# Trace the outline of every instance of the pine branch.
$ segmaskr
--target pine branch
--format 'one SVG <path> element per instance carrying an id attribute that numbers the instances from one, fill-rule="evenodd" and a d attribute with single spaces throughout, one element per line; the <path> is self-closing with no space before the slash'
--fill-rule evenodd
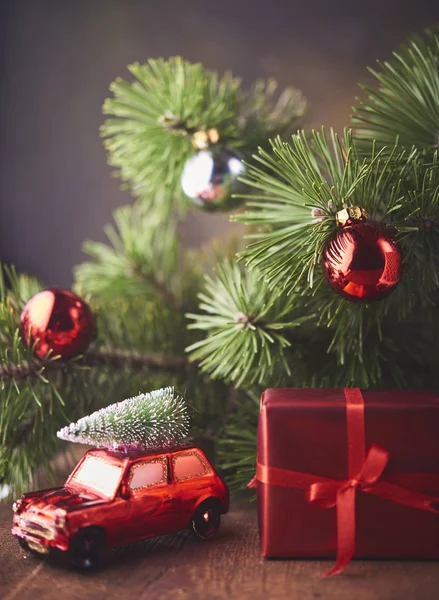
<path id="1" fill-rule="evenodd" d="M 231 492 L 241 492 L 247 489 L 247 485 L 254 476 L 256 461 L 256 443 L 257 425 L 260 403 L 260 390 L 251 390 L 247 394 L 245 398 L 241 398 L 235 409 L 227 415 L 226 422 L 218 434 L 218 457 Z"/>
<path id="2" fill-rule="evenodd" d="M 159 298 L 172 310 L 178 310 L 180 303 L 181 286 L 180 282 L 181 270 L 179 263 L 177 239 L 175 225 L 171 220 L 165 223 L 153 219 L 144 204 L 136 204 L 117 209 L 114 214 L 115 226 L 108 225 L 104 228 L 110 243 L 106 244 L 89 241 L 84 244 L 84 251 L 91 257 L 91 261 L 85 262 L 75 268 L 75 279 L 81 293 L 88 293 L 101 298 L 111 298 L 142 295 L 151 298 Z"/>
<path id="3" fill-rule="evenodd" d="M 169 372 L 177 372 L 185 369 L 188 363 L 187 357 L 183 356 L 164 356 L 146 355 L 133 351 L 127 351 L 108 348 L 109 349 L 101 348 L 94 351 L 88 351 L 78 363 L 80 366 L 95 367 L 110 367 L 116 369 L 147 369 L 164 371 Z"/>
<path id="4" fill-rule="evenodd" d="M 134 267 L 132 271 L 133 276 L 145 282 L 154 292 L 156 296 L 160 299 L 170 308 L 176 311 L 182 308 L 180 302 L 172 292 L 168 289 L 164 283 L 160 281 L 150 272 L 142 272 L 142 270 Z"/>
<path id="5" fill-rule="evenodd" d="M 186 315 L 195 322 L 188 329 L 198 329 L 207 332 L 208 336 L 186 348 L 192 360 L 199 361 L 201 370 L 207 372 L 212 377 L 234 382 L 236 386 L 257 382 L 266 384 L 280 366 L 283 371 L 290 375 L 290 369 L 285 357 L 285 351 L 291 343 L 286 336 L 287 331 L 300 326 L 314 315 L 300 316 L 294 314 L 297 302 L 293 296 L 280 296 L 277 291 L 271 291 L 254 270 L 243 274 L 237 266 L 225 260 L 217 268 L 217 278 L 206 277 L 206 294 L 199 294 L 201 314 L 190 314 Z"/>
<path id="6" fill-rule="evenodd" d="M 401 291 L 394 299 L 394 305 L 399 319 L 403 320 L 417 307 L 426 307 L 432 303 L 432 299 L 439 288 L 439 238 L 438 234 L 439 218 L 439 162 L 438 151 L 428 157 L 416 158 L 408 163 L 401 187 L 401 202 L 392 215 L 393 224 L 399 232 L 399 242 L 404 256 L 405 268 Z"/>
<path id="7" fill-rule="evenodd" d="M 189 122 L 180 118 L 180 117 L 169 112 L 165 112 L 160 118 L 159 116 L 159 121 L 163 126 L 166 130 L 177 135 L 188 136 L 193 136 L 197 132 L 197 128 L 193 126 L 190 126 Z"/>
<path id="8" fill-rule="evenodd" d="M 303 115 L 306 103 L 301 94 L 289 87 L 276 99 L 276 82 L 258 82 L 248 94 L 240 89 L 240 80 L 227 73 L 222 77 L 205 70 L 201 64 L 192 64 L 177 56 L 166 61 L 162 59 L 150 60 L 146 65 L 132 64 L 129 69 L 135 80 L 130 83 L 119 78 L 110 86 L 114 96 L 104 102 L 103 113 L 111 116 L 102 127 L 110 164 L 118 169 L 116 173 L 129 186 L 133 193 L 149 206 L 152 212 L 166 218 L 175 207 L 178 212 L 186 211 L 188 203 L 181 190 L 180 179 L 185 163 L 196 151 L 193 144 L 193 137 L 197 132 L 216 130 L 222 147 L 238 150 L 247 158 L 255 143 L 262 143 L 277 129 L 297 128 L 298 120 Z M 160 201 L 155 200 L 157 192 L 162 196 Z"/>
<path id="9" fill-rule="evenodd" d="M 30 362 L 24 361 L 19 364 L 7 363 L 0 365 L 0 380 L 4 386 L 14 382 L 19 386 L 28 380 L 41 378 L 45 370 L 50 367 L 52 361 L 49 361 L 46 365 L 41 361 L 36 359 Z"/>
<path id="10" fill-rule="evenodd" d="M 369 69 L 377 81 L 378 87 L 363 86 L 363 90 L 367 93 L 367 97 L 360 100 L 360 104 L 354 108 L 353 124 L 356 129 L 355 135 L 361 142 L 362 149 L 369 151 L 375 142 L 379 147 L 386 146 L 392 147 L 397 141 L 400 145 L 409 149 L 413 146 L 429 152 L 439 147 L 439 38 L 437 34 L 428 32 L 425 40 L 417 36 L 398 52 L 394 52 L 392 62 L 378 62 L 379 70 Z"/>
<path id="11" fill-rule="evenodd" d="M 347 132 L 341 140 L 332 132 L 294 135 L 289 145 L 278 138 L 255 156 L 245 178 L 249 187 L 246 213 L 235 218 L 252 226 L 249 246 L 243 254 L 250 270 L 219 258 L 231 253 L 225 248 L 214 249 L 208 261 L 192 251 L 182 261 L 176 239 L 176 215 L 187 207 L 179 183 L 183 166 L 194 153 L 193 138 L 199 131 L 218 130 L 221 145 L 236 150 L 247 160 L 256 146 L 265 146 L 267 138 L 295 129 L 306 108 L 302 95 L 291 88 L 277 95 L 275 82 L 258 82 L 248 94 L 242 91 L 239 80 L 227 75 L 221 78 L 181 59 L 159 60 L 130 67 L 134 82 L 116 81 L 103 111 L 111 117 L 102 128 L 111 163 L 139 201 L 115 212 L 115 226 L 106 227 L 109 244 L 85 244 L 91 259 L 75 270 L 80 293 L 86 293 L 98 319 L 98 341 L 80 358 L 64 363 L 51 357 L 39 362 L 21 342 L 18 319 L 22 306 L 41 287 L 34 279 L 9 276 L 10 290 L 0 281 L 0 383 L 0 477 L 15 491 L 26 489 L 40 465 L 48 465 L 59 445 L 54 433 L 71 421 L 79 421 L 67 435 L 83 434 L 88 439 L 122 433 L 108 410 L 85 420 L 80 418 L 139 390 L 175 385 L 191 398 L 194 418 L 191 434 L 211 446 L 233 487 L 242 489 L 253 474 L 260 389 L 252 385 L 402 387 L 439 387 L 438 357 L 439 253 L 439 160 L 434 151 L 439 139 L 439 42 L 436 34 L 425 42 L 416 40 L 373 74 L 380 83 L 355 111 L 356 137 Z M 346 205 L 360 205 L 368 211 L 370 219 L 393 229 L 406 265 L 400 286 L 386 300 L 371 306 L 352 305 L 335 295 L 326 285 L 319 265 L 327 242 L 336 232 L 335 213 Z M 207 276 L 199 310 L 195 308 L 204 270 L 211 271 L 218 262 L 217 273 Z M 192 322 L 188 333 L 183 313 L 187 311 Z M 181 352 L 187 346 L 193 366 Z M 145 419 L 150 426 L 154 417 L 149 412 Z M 129 422 L 138 422 L 128 410 Z"/>
<path id="12" fill-rule="evenodd" d="M 326 244 L 336 230 L 335 214 L 345 206 L 362 206 L 372 218 L 384 224 L 392 221 L 393 213 L 399 205 L 401 181 L 415 153 L 405 153 L 396 149 L 388 156 L 384 157 L 382 151 L 373 153 L 370 157 L 360 158 L 350 131 L 346 132 L 342 141 L 331 129 L 329 139 L 323 129 L 321 133 L 313 132 L 310 143 L 303 132 L 293 136 L 291 145 L 283 142 L 278 138 L 272 143 L 272 153 L 260 149 L 259 156 L 254 156 L 256 163 L 249 165 L 248 176 L 245 180 L 249 185 L 262 191 L 261 195 L 247 194 L 247 210 L 243 214 L 235 215 L 234 219 L 260 228 L 248 237 L 254 240 L 241 255 L 246 259 L 246 264 L 259 270 L 273 289 L 279 286 L 290 292 L 306 280 L 311 288 L 314 284 L 316 267 L 320 264 Z M 316 220 L 316 208 L 321 216 Z"/>
<path id="13" fill-rule="evenodd" d="M 299 129 L 307 110 L 306 100 L 300 91 L 290 87 L 278 94 L 278 84 L 273 78 L 266 81 L 258 79 L 247 94 L 241 94 L 240 136 L 245 146 L 245 155 L 249 158 L 256 148 L 261 145 L 266 145 L 268 139 L 278 136 L 284 136 L 293 134 Z"/>
<path id="14" fill-rule="evenodd" d="M 319 315 L 318 329 L 310 332 L 314 342 L 335 356 L 335 362 L 326 360 L 334 372 L 326 371 L 324 357 L 314 364 L 320 381 L 326 380 L 329 384 L 374 386 L 385 380 L 391 385 L 401 386 L 408 382 L 399 356 L 401 345 L 393 343 L 397 327 L 403 323 L 415 343 L 426 336 L 425 330 L 417 331 L 410 328 L 416 310 L 434 304 L 432 299 L 438 290 L 439 275 L 437 268 L 439 257 L 438 238 L 435 224 L 439 219 L 438 205 L 439 173 L 437 156 L 423 160 L 415 150 L 408 152 L 394 148 L 392 152 L 375 151 L 369 156 L 361 156 L 349 132 L 341 142 L 333 132 L 328 140 L 324 132 L 314 133 L 310 141 L 302 134 L 293 136 L 291 145 L 283 143 L 278 139 L 272 143 L 272 154 L 260 150 L 256 165 L 250 165 L 248 172 L 249 184 L 263 191 L 263 195 L 248 195 L 247 212 L 234 218 L 260 228 L 248 238 L 254 240 L 242 254 L 250 267 L 261 271 L 271 290 L 302 294 L 303 300 L 296 309 L 298 315 L 313 313 Z M 374 306 L 354 306 L 334 294 L 325 282 L 320 265 L 326 245 L 336 231 L 335 214 L 342 206 L 359 205 L 367 210 L 370 221 L 390 226 L 401 247 L 406 266 L 400 286 L 390 297 Z M 291 380 L 305 386 L 309 376 L 305 371 L 302 378 L 293 372 Z M 430 364 L 431 354 L 424 351 L 417 355 L 420 363 Z M 394 365 L 390 373 L 386 375 L 387 363 L 391 359 Z M 302 344 L 302 362 L 306 364 L 304 349 Z"/>
<path id="15" fill-rule="evenodd" d="M 193 131 L 204 130 L 214 127 L 220 131 L 221 138 L 228 139 L 233 138 L 233 123 L 239 80 L 227 75 L 220 81 L 216 75 L 207 73 L 200 64 L 192 64 L 178 57 L 166 61 L 162 59 L 151 60 L 145 65 L 133 64 L 128 68 L 136 80 L 131 84 L 119 78 L 110 86 L 115 98 L 107 99 L 104 105 L 104 113 L 113 116 L 103 125 L 102 134 L 106 139 L 110 164 L 118 169 L 122 180 L 127 182 L 136 196 L 142 196 L 159 191 L 164 185 L 170 189 L 170 196 L 161 207 L 155 203 L 154 208 L 163 215 L 167 214 L 174 203 L 183 210 L 188 205 L 180 190 L 179 179 L 185 163 L 194 153 L 190 135 Z M 179 125 L 169 128 L 169 123 Z"/>
<path id="16" fill-rule="evenodd" d="M 100 348 L 101 349 L 87 351 L 83 356 L 68 363 L 57 360 L 40 360 L 35 358 L 31 361 L 23 361 L 19 364 L 7 363 L 0 365 L 0 380 L 5 386 L 13 382 L 20 386 L 28 380 L 44 379 L 52 373 L 59 372 L 66 372 L 71 369 L 82 367 L 97 368 L 109 368 L 121 370 L 132 369 L 149 369 L 159 371 L 173 372 L 182 370 L 188 365 L 188 359 L 184 356 L 167 357 L 151 355 L 144 355 L 139 352 Z"/>

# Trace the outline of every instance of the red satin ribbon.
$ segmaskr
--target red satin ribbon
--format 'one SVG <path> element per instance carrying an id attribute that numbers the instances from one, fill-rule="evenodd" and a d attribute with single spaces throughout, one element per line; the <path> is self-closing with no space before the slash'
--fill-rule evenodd
<path id="1" fill-rule="evenodd" d="M 341 573 L 351 561 L 355 551 L 356 524 L 355 511 L 356 492 L 360 491 L 373 494 L 404 505 L 438 514 L 439 510 L 432 505 L 439 502 L 438 498 L 417 492 L 388 481 L 380 481 L 390 455 L 385 449 L 373 444 L 366 455 L 364 415 L 364 402 L 361 391 L 357 388 L 345 388 L 348 448 L 348 479 L 344 481 L 263 465 L 257 462 L 256 477 L 249 483 L 249 487 L 256 487 L 256 481 L 267 484 L 306 490 L 308 501 L 322 508 L 336 508 L 337 518 L 337 557 L 335 565 L 324 577 Z M 413 477 L 426 489 L 431 482 L 432 474 L 416 474 L 407 476 L 408 480 Z M 395 476 L 400 481 L 405 476 Z"/>

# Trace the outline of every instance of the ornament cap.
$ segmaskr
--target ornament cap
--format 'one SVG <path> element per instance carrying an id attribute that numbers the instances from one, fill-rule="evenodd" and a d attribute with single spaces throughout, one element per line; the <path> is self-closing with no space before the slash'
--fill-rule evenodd
<path id="1" fill-rule="evenodd" d="M 357 222 L 362 222 L 366 220 L 368 216 L 366 210 L 361 207 L 357 206 L 351 206 L 345 208 L 341 210 L 336 213 L 336 220 L 338 225 L 343 227 L 345 226 L 349 226 Z"/>
<path id="2" fill-rule="evenodd" d="M 192 135 L 192 143 L 194 147 L 198 150 L 205 150 L 214 145 L 218 143 L 220 138 L 218 130 L 214 128 L 205 131 L 201 130 L 196 132 Z"/>

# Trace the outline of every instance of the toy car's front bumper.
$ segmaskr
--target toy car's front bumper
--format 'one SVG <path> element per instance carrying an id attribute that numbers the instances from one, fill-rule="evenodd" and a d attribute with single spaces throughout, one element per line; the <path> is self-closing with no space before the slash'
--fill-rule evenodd
<path id="1" fill-rule="evenodd" d="M 12 533 L 15 537 L 23 539 L 28 545 L 31 549 L 41 554 L 47 554 L 49 551 L 49 546 L 45 545 L 44 540 L 40 539 L 35 536 L 23 532 L 17 528 L 12 528 Z"/>
<path id="2" fill-rule="evenodd" d="M 33 518 L 28 518 L 24 512 L 23 514 L 14 516 L 13 526 L 11 532 L 15 537 L 23 539 L 29 546 L 33 550 L 41 554 L 47 554 L 50 548 L 55 548 L 62 551 L 68 551 L 68 538 L 56 527 L 55 523 L 45 522 L 40 521 Z"/>

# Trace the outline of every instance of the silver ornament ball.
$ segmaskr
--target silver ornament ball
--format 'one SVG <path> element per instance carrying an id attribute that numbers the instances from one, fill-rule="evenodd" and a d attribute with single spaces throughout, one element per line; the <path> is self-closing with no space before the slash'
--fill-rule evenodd
<path id="1" fill-rule="evenodd" d="M 188 160 L 184 168 L 181 179 L 182 190 L 195 204 L 208 211 L 225 210 L 239 204 L 240 200 L 231 196 L 239 190 L 239 183 L 236 178 L 245 173 L 246 169 L 241 159 L 233 152 L 229 150 L 217 150 L 201 150 Z"/>

